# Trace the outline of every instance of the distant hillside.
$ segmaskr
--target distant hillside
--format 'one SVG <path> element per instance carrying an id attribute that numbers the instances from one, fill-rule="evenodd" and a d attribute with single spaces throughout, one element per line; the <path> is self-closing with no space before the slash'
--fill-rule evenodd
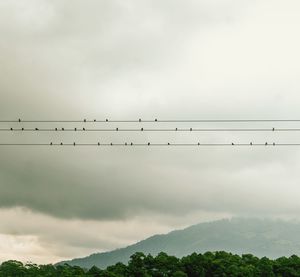
<path id="1" fill-rule="evenodd" d="M 170 255 L 174 255 L 180 257 L 190 254 L 194 252 L 201 253 L 208 251 L 215 251 L 222 250 L 238 254 L 249 253 L 260 257 L 265 256 L 272 258 L 276 258 L 282 256 L 289 256 L 293 254 L 300 255 L 300 224 L 283 221 L 264 220 L 254 219 L 244 219 L 236 218 L 231 220 L 221 220 L 208 223 L 201 223 L 182 230 L 173 231 L 164 235 L 156 235 L 127 247 L 108 252 L 93 254 L 87 257 L 83 258 L 74 259 L 70 261 L 62 262 L 87 268 L 89 268 L 95 265 L 101 268 L 105 268 L 118 262 L 126 263 L 131 255 L 136 252 L 143 252 L 146 254 L 151 253 L 153 256 L 160 252 L 165 252 Z"/>

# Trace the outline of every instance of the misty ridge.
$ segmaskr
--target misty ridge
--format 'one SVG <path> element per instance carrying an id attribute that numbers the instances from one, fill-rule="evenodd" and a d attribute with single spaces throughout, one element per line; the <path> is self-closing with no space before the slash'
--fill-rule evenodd
<path id="1" fill-rule="evenodd" d="M 164 235 L 156 235 L 127 247 L 108 252 L 93 254 L 85 258 L 62 262 L 55 265 L 38 265 L 31 263 L 24 264 L 20 262 L 12 260 L 4 262 L 0 265 L 0 277 L 59 276 L 64 277 L 73 276 L 82 277 L 86 276 L 93 277 L 179 277 L 250 276 L 300 276 L 300 241 L 299 237 L 300 223 L 296 222 L 279 220 L 247 218 L 233 218 L 198 224 L 180 230 L 176 230 Z"/>
<path id="2" fill-rule="evenodd" d="M 95 265 L 102 269 L 119 262 L 127 263 L 132 255 L 137 252 L 141 252 L 147 254 L 156 255 L 161 252 L 180 257 L 186 256 L 192 253 L 204 253 L 208 251 L 225 251 L 241 255 L 244 254 L 251 254 L 260 257 L 278 258 L 282 256 L 300 255 L 300 223 L 290 221 L 266 219 L 244 218 L 233 218 L 204 223 L 197 224 L 181 230 L 173 231 L 167 234 L 155 235 L 130 246 L 114 250 L 109 252 L 93 254 L 84 258 L 74 259 L 70 261 L 61 262 L 60 264 L 66 263 L 73 266 L 79 266 L 85 268 L 90 268 Z"/>

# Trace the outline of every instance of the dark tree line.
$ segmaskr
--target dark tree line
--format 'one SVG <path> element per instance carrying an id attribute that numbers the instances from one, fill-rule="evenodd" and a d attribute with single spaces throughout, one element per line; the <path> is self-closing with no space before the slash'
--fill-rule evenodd
<path id="1" fill-rule="evenodd" d="M 47 277 L 81 277 L 85 276 L 92 277 L 170 277 L 175 277 L 230 276 L 260 276 L 265 277 L 282 276 L 286 277 L 293 276 L 300 276 L 300 258 L 295 255 L 288 258 L 284 257 L 272 260 L 265 257 L 258 258 L 250 254 L 246 254 L 241 256 L 221 251 L 218 252 L 207 252 L 204 254 L 198 254 L 194 253 L 180 259 L 162 252 L 155 257 L 138 252 L 132 255 L 127 265 L 120 263 L 110 266 L 104 270 L 100 269 L 95 266 L 87 270 L 77 266 L 63 265 L 47 265 L 25 264 L 18 261 L 7 261 L 2 263 L 0 267 L 0 277 L 30 277 L 34 276 Z"/>

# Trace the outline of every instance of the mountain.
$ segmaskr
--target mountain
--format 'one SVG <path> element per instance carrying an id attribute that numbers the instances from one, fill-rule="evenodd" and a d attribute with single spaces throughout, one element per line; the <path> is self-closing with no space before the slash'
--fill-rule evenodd
<path id="1" fill-rule="evenodd" d="M 190 254 L 194 252 L 201 253 L 208 251 L 213 251 L 222 250 L 238 254 L 250 253 L 260 257 L 266 256 L 272 258 L 276 258 L 282 256 L 289 256 L 293 254 L 300 255 L 300 224 L 286 221 L 276 220 L 270 220 L 234 218 L 199 224 L 191 226 L 182 230 L 178 230 L 162 235 L 155 235 L 137 243 L 124 248 L 102 253 L 93 254 L 87 257 L 74 259 L 70 261 L 61 262 L 60 264 L 67 263 L 71 265 L 77 265 L 85 268 L 89 268 L 95 265 L 101 268 L 105 268 L 118 262 L 126 263 L 132 254 L 136 252 L 151 253 L 153 256 L 160 252 L 165 252 L 170 255 L 174 255 L 180 257 Z"/>

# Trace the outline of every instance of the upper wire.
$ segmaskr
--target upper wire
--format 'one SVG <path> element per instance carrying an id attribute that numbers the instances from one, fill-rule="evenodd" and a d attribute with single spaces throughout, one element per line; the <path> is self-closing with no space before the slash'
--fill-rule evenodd
<path id="1" fill-rule="evenodd" d="M 149 119 L 119 120 L 112 120 L 107 118 L 102 120 L 92 119 L 70 120 L 24 120 L 20 118 L 19 119 L 9 120 L 0 120 L 0 123 L 15 123 L 19 122 L 32 123 L 79 123 L 83 122 L 87 123 L 96 122 L 127 123 L 148 122 L 174 123 L 178 123 L 199 122 L 223 123 L 230 122 L 241 122 L 239 123 L 246 122 L 300 122 L 300 119 L 156 119 L 158 118 L 153 119 Z"/>

